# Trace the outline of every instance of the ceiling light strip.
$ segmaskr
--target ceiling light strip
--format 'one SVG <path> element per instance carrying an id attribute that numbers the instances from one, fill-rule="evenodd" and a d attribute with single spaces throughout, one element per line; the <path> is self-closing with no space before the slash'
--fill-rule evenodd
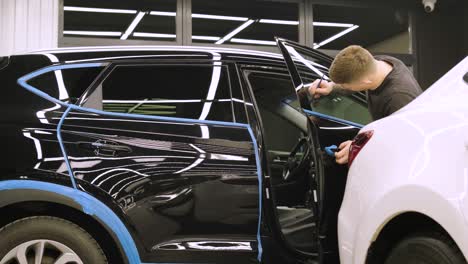
<path id="1" fill-rule="evenodd" d="M 251 19 L 245 22 L 241 25 L 225 36 L 221 39 L 216 42 L 215 44 L 221 44 L 225 42 L 225 41 L 230 39 L 237 34 L 249 26 L 256 21 Z"/>
<path id="2" fill-rule="evenodd" d="M 314 27 L 315 26 L 330 27 L 342 27 L 349 28 L 354 26 L 354 24 L 343 23 L 325 22 L 313 22 Z"/>
<path id="3" fill-rule="evenodd" d="M 135 29 L 140 22 L 143 18 L 145 16 L 145 12 L 140 11 L 136 16 L 120 39 L 122 40 L 126 40 L 130 34 L 132 34 Z"/>
<path id="4" fill-rule="evenodd" d="M 63 32 L 64 34 L 73 35 L 80 35 L 99 36 L 121 36 L 122 33 L 120 32 L 108 31 L 84 31 L 68 30 L 64 30 Z"/>
<path id="5" fill-rule="evenodd" d="M 192 13 L 192 18 L 212 19 L 218 20 L 222 20 L 239 21 L 246 21 L 249 19 L 246 17 L 228 16 L 217 15 L 199 14 L 194 13 L 193 15 Z"/>
<path id="6" fill-rule="evenodd" d="M 221 39 L 220 37 L 210 36 L 198 36 L 194 35 L 193 34 L 192 39 L 197 40 L 203 40 L 216 41 Z"/>
<path id="7" fill-rule="evenodd" d="M 316 49 L 325 45 L 341 37 L 358 28 L 359 26 L 360 25 L 355 25 L 351 27 L 344 30 L 329 38 L 319 43 L 312 48 Z"/>
<path id="8" fill-rule="evenodd" d="M 256 44 L 263 45 L 269 45 L 273 46 L 277 44 L 275 43 L 277 42 L 273 41 L 258 40 L 248 39 L 237 38 L 233 38 L 229 41 L 235 43 Z"/>
<path id="9" fill-rule="evenodd" d="M 299 25 L 299 22 L 297 21 L 282 20 L 268 19 L 260 19 L 259 22 L 262 23 L 275 24 L 292 25 Z"/>
<path id="10" fill-rule="evenodd" d="M 150 15 L 159 16 L 169 16 L 174 17 L 176 16 L 176 12 L 172 12 L 158 11 L 152 11 L 151 10 Z"/>
<path id="11" fill-rule="evenodd" d="M 99 8 L 81 7 L 69 6 L 64 6 L 64 11 L 68 11 L 85 12 L 90 12 L 107 13 L 111 13 L 130 14 L 135 14 L 138 12 L 135 10 L 115 9 L 101 8 Z"/>
<path id="12" fill-rule="evenodd" d="M 135 37 L 141 37 L 158 38 L 176 38 L 176 36 L 175 34 L 171 34 L 155 33 L 136 32 L 134 32 L 133 35 Z"/>

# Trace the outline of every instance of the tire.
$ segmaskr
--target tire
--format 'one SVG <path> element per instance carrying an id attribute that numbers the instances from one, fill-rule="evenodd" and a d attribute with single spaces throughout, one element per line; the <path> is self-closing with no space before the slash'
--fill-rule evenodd
<path id="1" fill-rule="evenodd" d="M 107 264 L 106 256 L 96 241 L 84 230 L 75 224 L 66 220 L 60 218 L 47 216 L 36 216 L 18 220 L 0 229 L 0 264 L 13 264 L 20 263 L 16 255 L 25 256 L 22 263 L 34 263 L 36 257 L 41 259 L 41 264 L 55 263 L 60 258 L 64 259 L 65 257 L 69 260 L 60 263 L 97 264 Z M 23 254 L 18 254 L 18 252 L 26 252 Z M 39 252 L 43 252 L 42 258 Z"/>
<path id="2" fill-rule="evenodd" d="M 403 264 L 401 263 L 410 264 L 463 264 L 467 263 L 462 254 L 454 242 L 449 237 L 438 234 L 421 234 L 417 235 L 413 235 L 406 238 L 399 242 L 391 251 L 384 264 Z"/>

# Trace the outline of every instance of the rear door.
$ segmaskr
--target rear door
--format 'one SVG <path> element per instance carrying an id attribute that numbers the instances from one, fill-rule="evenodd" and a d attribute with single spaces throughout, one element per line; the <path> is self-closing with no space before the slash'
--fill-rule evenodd
<path id="1" fill-rule="evenodd" d="M 158 63 L 134 62 L 113 64 L 81 101 L 81 107 L 72 109 L 64 119 L 61 131 L 66 151 L 75 177 L 99 187 L 121 207 L 123 213 L 131 224 L 143 262 L 172 263 L 256 263 L 259 245 L 257 239 L 259 215 L 259 187 L 254 142 L 247 126 L 235 122 L 227 65 L 217 62 L 184 62 L 178 63 Z"/>
<path id="2" fill-rule="evenodd" d="M 325 154 L 324 148 L 331 145 L 338 145 L 347 140 L 353 139 L 363 125 L 370 122 L 371 118 L 367 108 L 366 96 L 362 93 L 348 94 L 339 94 L 328 96 L 313 100 L 306 91 L 308 84 L 319 78 L 329 81 L 328 72 L 332 58 L 307 47 L 302 46 L 294 42 L 278 38 L 277 43 L 285 59 L 289 73 L 299 97 L 299 103 L 295 106 L 300 108 L 309 116 L 310 124 L 314 131 L 314 136 L 317 140 L 317 145 L 320 150 L 321 163 L 319 177 L 317 177 L 318 195 L 318 223 L 321 241 L 320 242 L 323 250 L 322 261 L 338 261 L 337 234 L 337 217 L 343 196 L 346 181 L 347 167 L 335 163 L 334 158 Z"/>

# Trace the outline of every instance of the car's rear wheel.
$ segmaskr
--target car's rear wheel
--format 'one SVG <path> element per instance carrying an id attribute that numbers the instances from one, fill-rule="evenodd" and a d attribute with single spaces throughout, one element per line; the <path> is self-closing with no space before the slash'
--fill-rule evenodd
<path id="1" fill-rule="evenodd" d="M 75 224 L 63 219 L 55 217 L 43 216 L 36 216 L 18 220 L 0 229 L 0 264 L 27 264 L 31 263 L 50 264 L 107 264 L 106 256 L 96 241 L 84 230 Z"/>
<path id="2" fill-rule="evenodd" d="M 385 262 L 385 264 L 399 264 L 403 263 L 408 264 L 462 264 L 467 263 L 462 254 L 454 242 L 449 238 L 445 236 L 437 234 L 420 234 L 418 235 L 413 235 L 406 238 L 401 241 L 393 248 Z"/>

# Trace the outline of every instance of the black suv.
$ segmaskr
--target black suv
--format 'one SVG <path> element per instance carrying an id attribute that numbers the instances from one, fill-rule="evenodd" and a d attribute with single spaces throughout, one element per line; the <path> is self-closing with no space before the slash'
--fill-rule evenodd
<path id="1" fill-rule="evenodd" d="M 292 42 L 277 39 L 282 55 L 245 50 L 192 47 L 107 47 L 52 50 L 0 58 L 0 85 L 3 92 L 0 119 L 3 150 L 0 181 L 0 263 L 81 263 L 88 264 L 111 263 L 332 263 L 338 262 L 336 224 L 348 167 L 337 165 L 326 147 L 354 138 L 362 125 L 370 121 L 364 94 L 335 95 L 312 101 L 304 90 L 307 83 L 319 78 L 327 79 L 330 57 Z"/>

